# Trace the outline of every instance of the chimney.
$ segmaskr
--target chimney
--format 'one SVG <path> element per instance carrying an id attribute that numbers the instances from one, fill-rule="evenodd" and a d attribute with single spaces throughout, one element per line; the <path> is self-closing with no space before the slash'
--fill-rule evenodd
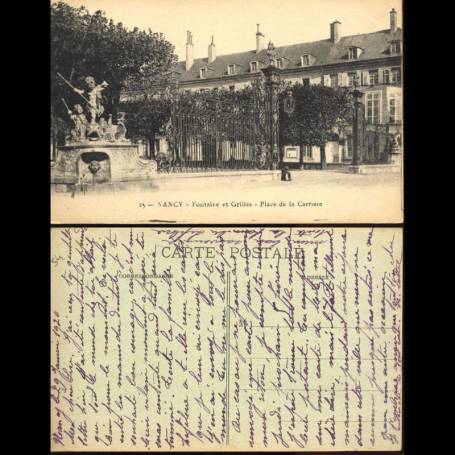
<path id="1" fill-rule="evenodd" d="M 397 28 L 397 13 L 395 9 L 393 7 L 392 10 L 390 12 L 390 32 L 392 33 L 396 32 Z"/>
<path id="2" fill-rule="evenodd" d="M 216 47 L 214 43 L 214 39 L 212 35 L 211 39 L 211 43 L 208 47 L 208 63 L 212 63 L 216 58 Z"/>
<path id="3" fill-rule="evenodd" d="M 192 67 L 194 62 L 193 53 L 193 43 L 192 39 L 193 37 L 190 31 L 187 31 L 186 55 L 186 71 L 187 71 Z"/>
<path id="4" fill-rule="evenodd" d="M 264 35 L 260 32 L 259 27 L 260 24 L 257 24 L 256 41 L 256 53 L 258 53 L 265 48 L 265 39 Z"/>
<path id="5" fill-rule="evenodd" d="M 336 20 L 336 21 L 330 24 L 330 39 L 332 43 L 336 43 L 339 41 L 340 37 L 340 27 L 341 23 L 340 22 Z"/>

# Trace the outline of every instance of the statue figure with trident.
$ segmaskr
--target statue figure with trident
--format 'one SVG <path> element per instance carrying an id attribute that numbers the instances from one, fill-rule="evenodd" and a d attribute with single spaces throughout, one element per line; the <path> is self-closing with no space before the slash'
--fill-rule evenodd
<path id="1" fill-rule="evenodd" d="M 97 85 L 94 78 L 91 76 L 87 76 L 85 79 L 87 89 L 79 89 L 75 87 L 60 74 L 58 72 L 57 74 L 60 78 L 86 101 L 88 111 L 90 115 L 90 129 L 96 129 L 96 123 L 99 118 L 104 112 L 104 107 L 101 103 L 102 99 L 102 92 L 108 85 L 108 83 L 104 81 L 100 84 Z"/>

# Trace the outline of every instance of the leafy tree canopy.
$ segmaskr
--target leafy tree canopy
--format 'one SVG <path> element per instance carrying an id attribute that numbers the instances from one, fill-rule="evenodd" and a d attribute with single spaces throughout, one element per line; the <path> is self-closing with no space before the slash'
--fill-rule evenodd
<path id="1" fill-rule="evenodd" d="M 291 115 L 281 112 L 281 122 L 282 138 L 287 143 L 314 145 L 324 147 L 326 143 L 334 134 L 340 134 L 347 126 L 352 124 L 353 99 L 350 91 L 344 88 L 332 89 L 334 88 L 318 85 L 310 85 L 295 84 L 290 88 L 295 102 L 295 110 Z M 286 92 L 283 92 L 282 97 L 286 96 Z"/>
<path id="2" fill-rule="evenodd" d="M 170 71 L 176 60 L 173 45 L 165 39 L 161 33 L 136 29 L 129 30 L 121 23 L 116 23 L 99 10 L 91 15 L 85 7 L 74 8 L 61 1 L 51 5 L 51 103 L 53 107 L 53 115 L 67 119 L 66 109 L 60 98 L 65 98 L 70 106 L 81 101 L 58 77 L 57 73 L 61 74 L 75 86 L 81 87 L 85 76 L 92 75 L 98 83 L 105 80 L 111 85 L 104 92 L 106 109 L 115 115 L 119 103 L 121 90 L 128 85 L 139 85 L 144 81 L 162 80 Z"/>

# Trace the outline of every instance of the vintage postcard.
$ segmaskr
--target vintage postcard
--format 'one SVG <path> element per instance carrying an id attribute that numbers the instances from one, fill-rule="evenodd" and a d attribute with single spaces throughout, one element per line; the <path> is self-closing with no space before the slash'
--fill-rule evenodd
<path id="1" fill-rule="evenodd" d="M 402 11 L 400 0 L 249 0 L 68 0 L 51 2 L 51 143 L 50 152 L 51 222 L 65 224 L 235 223 L 239 224 L 292 223 L 399 223 L 403 222 Z"/>
<path id="2" fill-rule="evenodd" d="M 59 227 L 51 230 L 51 439 L 52 451 L 162 451 L 305 450 L 330 451 L 400 450 L 402 438 L 402 231 L 398 228 L 202 228 L 166 227 L 69 228 Z"/>

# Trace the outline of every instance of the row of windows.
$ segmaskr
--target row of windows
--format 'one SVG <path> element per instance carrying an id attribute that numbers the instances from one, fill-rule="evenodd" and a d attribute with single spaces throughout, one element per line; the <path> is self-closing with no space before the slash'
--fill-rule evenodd
<path id="1" fill-rule="evenodd" d="M 329 75 L 328 86 L 335 88 L 341 86 L 353 87 L 355 85 L 376 85 L 381 83 L 384 84 L 401 84 L 401 68 L 391 68 L 393 69 L 375 70 L 371 70 L 367 73 L 363 72 L 360 73 L 356 72 L 348 72 L 346 81 L 340 80 L 340 74 L 336 73 Z M 251 68 L 252 72 L 258 72 L 259 62 L 251 62 L 252 67 Z M 228 74 L 231 75 L 235 74 L 235 65 L 228 65 Z M 201 68 L 200 70 L 201 78 L 207 77 L 208 68 Z M 276 59 L 276 65 L 278 68 L 282 68 L 282 59 Z M 310 78 L 303 78 L 303 84 L 309 84 Z M 382 81 L 380 81 L 380 70 L 382 77 Z"/>
<path id="2" fill-rule="evenodd" d="M 401 68 L 393 68 L 391 69 L 387 69 L 381 70 L 382 77 L 382 81 L 380 81 L 380 70 L 371 70 L 365 73 L 350 72 L 347 73 L 347 79 L 346 83 L 340 82 L 340 76 L 338 73 L 329 75 L 329 86 L 335 88 L 339 86 L 344 86 L 353 87 L 355 84 L 360 85 L 377 85 L 381 83 L 384 84 L 401 84 Z"/>
<path id="3" fill-rule="evenodd" d="M 255 73 L 259 71 L 260 69 L 260 65 L 258 61 L 252 61 L 254 62 L 250 62 L 250 72 Z M 227 67 L 227 75 L 235 75 L 236 73 L 237 65 L 235 64 L 228 64 Z M 200 78 L 206 78 L 209 74 L 210 69 L 206 67 L 200 69 Z M 283 67 L 283 59 L 281 58 L 277 58 L 274 63 L 277 68 L 282 69 Z"/>
<path id="4" fill-rule="evenodd" d="M 353 60 L 358 59 L 363 51 L 361 48 L 355 47 L 350 47 L 348 50 L 348 59 Z M 300 63 L 302 67 L 310 66 L 314 58 L 310 54 L 306 54 L 300 57 Z M 401 49 L 401 45 L 399 41 L 393 41 L 390 46 L 390 53 L 399 53 Z M 251 61 L 250 64 L 250 72 L 254 73 L 259 71 L 260 66 L 258 61 Z M 236 64 L 227 64 L 227 74 L 232 75 L 236 74 Z M 283 58 L 276 58 L 274 62 L 275 66 L 280 69 L 284 68 L 283 67 Z M 200 68 L 200 77 L 203 78 L 207 77 L 209 68 Z"/>
<path id="5" fill-rule="evenodd" d="M 348 52 L 347 56 L 349 60 L 355 60 L 359 58 L 363 52 L 362 48 L 356 46 L 352 46 L 348 48 Z M 389 54 L 397 54 L 401 53 L 401 40 L 393 40 L 389 45 Z M 300 57 L 300 65 L 303 67 L 310 66 L 316 59 L 310 54 L 305 54 Z M 250 71 L 254 73 L 260 71 L 260 65 L 258 61 L 251 61 L 250 64 Z M 236 74 L 236 64 L 227 64 L 227 74 L 232 75 Z M 206 78 L 209 72 L 209 68 L 200 68 L 200 78 Z M 283 67 L 283 58 L 276 58 L 274 62 L 276 67 L 282 69 Z"/>
<path id="6" fill-rule="evenodd" d="M 348 59 L 350 60 L 354 60 L 359 59 L 359 58 L 363 52 L 363 49 L 359 47 L 353 46 L 348 49 Z M 389 48 L 389 53 L 392 54 L 397 54 L 401 53 L 401 41 L 399 40 L 395 40 L 390 43 Z"/>

